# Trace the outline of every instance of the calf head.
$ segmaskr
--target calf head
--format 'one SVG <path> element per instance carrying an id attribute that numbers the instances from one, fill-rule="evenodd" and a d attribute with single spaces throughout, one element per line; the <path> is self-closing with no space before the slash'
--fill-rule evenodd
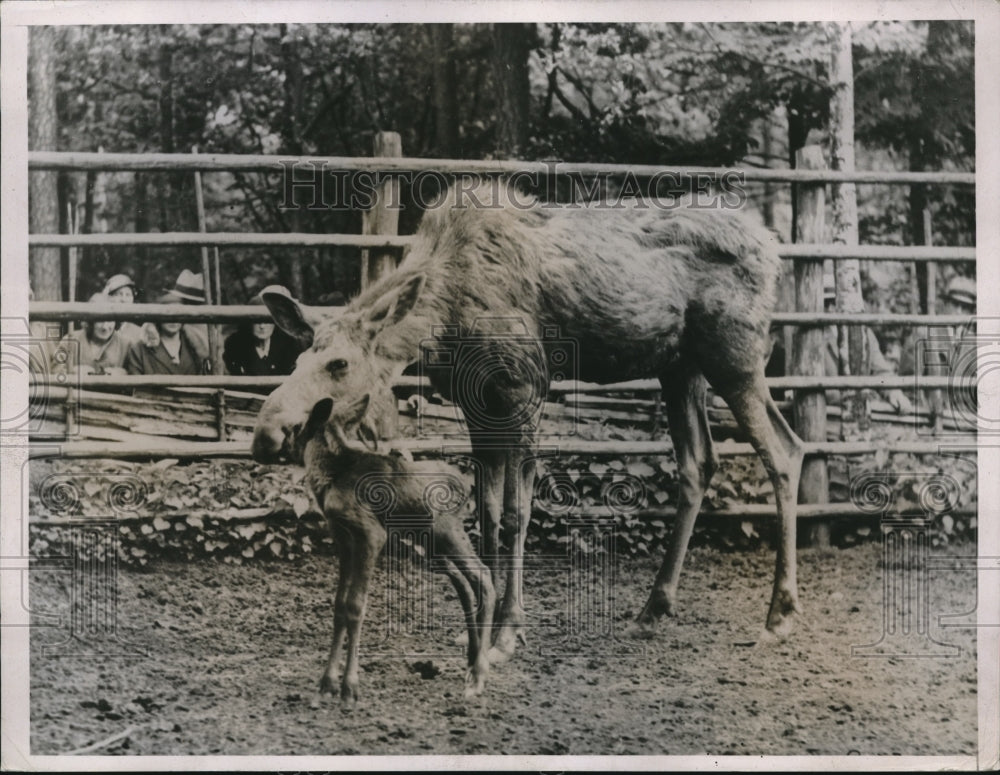
<path id="1" fill-rule="evenodd" d="M 301 431 L 291 434 L 291 446 L 294 458 L 303 460 L 307 465 L 321 453 L 335 456 L 346 450 L 354 450 L 365 452 L 377 450 L 377 437 L 374 429 L 366 417 L 370 403 L 370 397 L 367 393 L 361 399 L 335 412 L 333 398 L 324 398 L 316 403 Z"/>
<path id="2" fill-rule="evenodd" d="M 408 361 L 397 362 L 380 354 L 375 342 L 385 330 L 399 324 L 412 308 L 421 289 L 424 278 L 417 276 L 389 288 L 383 293 L 367 294 L 343 309 L 304 306 L 281 289 L 268 288 L 261 294 L 277 325 L 308 348 L 297 359 L 295 371 L 265 400 L 257 419 L 252 448 L 254 459 L 260 462 L 277 462 L 284 459 L 302 463 L 302 450 L 297 441 L 313 411 L 324 398 L 332 399 L 334 406 L 350 406 L 375 388 L 381 388 L 380 394 L 390 395 L 388 383 L 397 367 L 401 369 Z M 410 357 L 415 358 L 417 353 L 415 348 Z"/>

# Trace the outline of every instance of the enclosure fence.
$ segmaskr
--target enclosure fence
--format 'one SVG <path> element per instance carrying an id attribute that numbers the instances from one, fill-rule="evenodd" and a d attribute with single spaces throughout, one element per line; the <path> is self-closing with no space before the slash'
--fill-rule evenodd
<path id="1" fill-rule="evenodd" d="M 249 458 L 248 440 L 230 441 L 234 419 L 241 411 L 243 434 L 253 424 L 255 396 L 234 392 L 277 387 L 282 377 L 194 376 L 56 376 L 44 370 L 32 374 L 34 400 L 44 402 L 43 413 L 64 405 L 66 434 L 35 433 L 30 440 L 32 457 L 145 459 L 164 458 Z M 365 171 L 372 174 L 431 171 L 447 176 L 466 174 L 493 176 L 515 173 L 552 174 L 551 163 L 402 158 L 397 137 L 376 139 L 376 153 L 393 153 L 368 157 L 308 157 L 199 154 L 122 154 L 31 151 L 28 157 L 29 171 L 93 172 L 140 171 L 205 173 L 251 171 L 278 173 L 292 165 L 315 164 L 324 170 Z M 254 247 L 291 248 L 336 246 L 360 249 L 362 288 L 396 265 L 414 237 L 397 234 L 398 218 L 384 217 L 385 197 L 379 197 L 372 211 L 366 213 L 362 234 L 176 232 L 164 233 L 30 234 L 28 248 L 213 246 L 217 248 Z M 75 414 L 89 400 L 108 402 L 126 397 L 93 392 L 103 388 L 144 390 L 169 388 L 210 397 L 210 413 L 194 419 L 203 440 L 153 442 L 72 440 Z M 150 322 L 162 320 L 219 323 L 272 321 L 265 306 L 208 304 L 195 306 L 160 304 L 114 305 L 114 309 L 76 302 L 33 301 L 29 305 L 30 320 L 57 322 L 99 320 Z M 818 213 L 814 196 L 830 184 L 931 185 L 974 186 L 975 174 L 954 172 L 836 171 L 825 169 L 745 169 L 736 170 L 743 181 L 795 184 L 800 213 L 822 220 L 822 196 Z M 924 263 L 933 270 L 940 264 L 976 261 L 974 247 L 856 245 L 796 243 L 780 245 L 779 252 L 794 268 L 797 280 L 822 271 L 822 261 L 850 259 Z M 660 420 L 659 383 L 652 379 L 604 386 L 552 383 L 552 396 L 561 396 L 564 404 L 546 404 L 552 411 L 571 402 L 575 411 L 589 411 L 592 417 L 638 418 L 644 411 L 655 430 Z M 807 423 L 815 430 L 805 436 L 807 457 L 820 465 L 828 455 L 868 455 L 881 448 L 886 454 L 975 454 L 975 427 L 951 428 L 959 433 L 910 442 L 829 441 L 826 436 L 827 408 L 821 403 Z M 821 305 L 774 314 L 772 324 L 791 332 L 792 343 L 829 325 L 887 325 L 927 328 L 970 325 L 969 316 L 928 314 L 824 313 Z M 948 391 L 955 387 L 953 376 L 832 376 L 796 372 L 796 362 L 789 357 L 787 376 L 768 378 L 769 388 L 795 391 L 795 401 L 828 390 L 912 388 Z M 558 163 L 557 174 L 648 177 L 666 174 L 679 181 L 734 173 L 724 168 Z M 588 455 L 662 455 L 672 451 L 670 443 L 658 441 L 586 441 L 559 439 L 560 454 Z M 799 507 L 801 518 L 842 516 L 859 513 L 848 504 L 818 503 Z M 400 439 L 396 444 L 421 455 L 441 452 L 440 438 Z M 774 514 L 773 506 L 748 505 L 715 513 L 723 517 Z M 722 456 L 753 454 L 751 445 L 729 442 L 717 445 Z M 420 388 L 425 384 L 418 378 L 401 378 L 399 385 Z M 617 394 L 640 399 L 619 398 L 615 406 L 600 403 Z M 205 271 L 206 291 L 212 273 Z"/>

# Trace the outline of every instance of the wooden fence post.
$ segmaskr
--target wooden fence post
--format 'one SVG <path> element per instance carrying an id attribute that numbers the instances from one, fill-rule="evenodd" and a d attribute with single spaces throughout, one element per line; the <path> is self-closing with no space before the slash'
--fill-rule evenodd
<path id="1" fill-rule="evenodd" d="M 827 29 L 831 46 L 830 81 L 834 89 L 830 101 L 830 156 L 833 170 L 853 173 L 855 169 L 855 132 L 852 44 L 851 23 L 829 23 Z M 859 241 L 856 186 L 853 182 L 831 184 L 832 221 L 831 242 L 855 247 Z M 840 326 L 838 335 L 841 372 L 846 375 L 868 375 L 870 362 L 869 330 L 862 326 Z M 837 312 L 863 313 L 865 309 L 861 288 L 860 261 L 856 258 L 835 260 Z M 841 437 L 846 438 L 870 433 L 870 413 L 868 392 L 854 389 L 841 391 Z"/>
<path id="2" fill-rule="evenodd" d="M 823 243 L 825 236 L 825 183 L 811 184 L 799 183 L 797 195 L 796 231 L 799 242 Z M 793 374 L 799 376 L 825 376 L 825 334 L 823 326 L 803 326 L 796 329 L 793 339 Z M 824 390 L 795 391 L 794 416 L 796 432 L 806 442 L 826 442 L 826 402 Z M 795 266 L 796 309 L 800 312 L 823 312 L 823 259 L 796 259 Z M 799 489 L 799 503 L 826 503 L 829 499 L 827 463 L 822 457 L 807 458 L 803 464 Z M 796 169 L 826 169 L 821 147 L 813 145 L 802 148 L 796 154 Z M 816 525 L 813 534 L 814 544 L 829 540 L 828 525 Z"/>
<path id="3" fill-rule="evenodd" d="M 220 329 L 218 323 L 213 322 L 207 325 L 209 356 L 212 366 L 212 373 L 220 375 L 224 374 Z M 206 304 L 221 303 L 221 287 L 217 285 L 213 288 L 208 246 L 201 246 L 203 284 Z M 198 170 L 194 172 L 194 180 L 198 226 L 201 233 L 207 233 L 207 227 L 203 194 L 201 174 Z M 192 153 L 198 154 L 198 146 L 192 147 Z"/>
<path id="4" fill-rule="evenodd" d="M 372 207 L 363 214 L 362 235 L 398 235 L 399 209 L 390 205 L 399 203 L 400 191 L 399 179 L 390 176 L 376 188 L 377 198 Z M 397 256 L 396 251 L 383 249 L 368 249 L 362 251 L 361 289 L 364 289 L 395 268 Z M 375 135 L 373 153 L 374 157 L 402 157 L 401 135 L 395 132 L 380 132 Z"/>

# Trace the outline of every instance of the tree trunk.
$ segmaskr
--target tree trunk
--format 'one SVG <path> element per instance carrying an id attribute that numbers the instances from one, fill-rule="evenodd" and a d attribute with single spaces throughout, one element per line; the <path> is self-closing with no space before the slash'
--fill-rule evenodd
<path id="1" fill-rule="evenodd" d="M 533 24 L 493 24 L 492 29 L 492 63 L 496 94 L 497 120 L 495 151 L 499 158 L 515 158 L 524 154 L 527 146 L 530 99 L 530 86 L 528 72 L 528 61 L 535 32 Z"/>
<path id="2" fill-rule="evenodd" d="M 284 151 L 293 155 L 302 155 L 301 121 L 303 106 L 303 75 L 301 58 L 299 54 L 297 41 L 287 25 L 280 25 L 281 43 L 281 60 L 284 73 L 284 113 L 282 127 L 282 142 Z M 295 298 L 302 298 L 304 290 L 303 273 L 297 252 L 278 259 L 279 273 L 283 284 L 288 287 Z M 288 211 L 285 215 L 290 231 L 297 232 L 302 230 L 301 210 L 297 207 Z"/>
<path id="3" fill-rule="evenodd" d="M 449 157 L 458 155 L 457 80 L 453 43 L 453 24 L 430 24 L 433 51 L 432 72 L 432 88 L 434 112 L 434 153 L 440 157 Z"/>
<path id="4" fill-rule="evenodd" d="M 831 141 L 831 166 L 833 170 L 853 171 L 855 167 L 852 38 L 850 24 L 830 23 L 827 29 L 831 45 L 831 84 L 834 90 L 830 105 Z M 855 183 L 832 184 L 832 235 L 834 243 L 858 245 L 858 218 Z M 838 312 L 856 313 L 865 311 L 861 290 L 859 259 L 836 260 L 836 296 Z M 861 326 L 840 326 L 838 336 L 842 372 L 851 375 L 864 375 L 868 373 L 867 330 Z M 842 429 L 848 430 L 855 422 L 863 432 L 868 428 L 867 394 L 863 391 L 843 391 Z"/>
<path id="5" fill-rule="evenodd" d="M 147 233 L 150 229 L 150 217 L 148 203 L 148 177 L 146 172 L 136 172 L 134 178 L 134 229 L 136 233 Z M 155 301 L 155 296 L 151 293 L 148 280 L 150 276 L 149 250 L 148 246 L 136 246 L 135 251 L 137 276 L 132 278 L 138 283 L 140 288 L 145 289 L 145 298 L 139 301 L 150 302 Z"/>
<path id="6" fill-rule="evenodd" d="M 30 28 L 28 79 L 29 101 L 29 149 L 34 150 L 58 150 L 58 121 L 56 105 L 56 88 L 55 49 L 57 34 L 56 28 L 39 26 Z M 58 186 L 58 176 L 55 171 L 33 172 L 29 175 L 29 232 L 34 233 L 58 233 L 60 220 Z M 58 301 L 63 300 L 61 259 L 59 248 L 36 248 L 31 251 L 30 270 L 30 281 L 35 300 Z"/>
<path id="7" fill-rule="evenodd" d="M 173 64 L 173 50 L 167 28 L 160 28 L 161 40 L 158 51 L 158 60 L 159 96 L 158 102 L 159 114 L 159 130 L 160 152 L 172 154 L 175 150 L 174 125 Z M 177 182 L 177 173 L 167 172 L 162 179 L 162 194 L 158 197 L 159 203 L 157 220 L 159 231 L 166 232 L 172 230 L 171 215 L 177 204 L 176 188 Z"/>
<path id="8" fill-rule="evenodd" d="M 794 169 L 796 165 L 796 156 L 799 150 L 805 146 L 808 134 L 808 128 L 805 118 L 804 100 L 798 95 L 793 95 L 786 105 L 786 112 L 788 128 L 788 157 L 789 167 Z M 798 232 L 798 202 L 799 196 L 798 183 L 791 183 L 791 202 L 792 206 L 791 223 L 791 242 L 796 243 L 802 240 Z"/>
<path id="9" fill-rule="evenodd" d="M 911 245 L 928 245 L 932 243 L 932 235 L 925 231 L 925 211 L 928 207 L 928 187 L 924 185 L 912 185 L 909 189 L 908 204 Z M 927 52 L 929 61 L 940 61 L 940 50 L 949 44 L 948 22 L 928 21 Z M 908 151 L 910 171 L 924 171 L 935 166 L 934 160 L 928 158 L 923 137 L 918 133 L 911 133 Z M 924 314 L 934 313 L 927 308 L 928 289 L 928 266 L 926 262 L 917 262 L 916 274 L 920 312 Z"/>

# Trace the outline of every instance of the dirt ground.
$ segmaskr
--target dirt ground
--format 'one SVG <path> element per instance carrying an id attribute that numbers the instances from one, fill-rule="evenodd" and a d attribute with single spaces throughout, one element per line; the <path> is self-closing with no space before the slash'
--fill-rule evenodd
<path id="1" fill-rule="evenodd" d="M 725 553 L 702 547 L 691 552 L 683 576 L 679 616 L 663 624 L 654 639 L 637 643 L 619 637 L 644 600 L 655 571 L 654 561 L 618 561 L 610 599 L 600 597 L 600 583 L 570 585 L 566 561 L 537 562 L 526 572 L 527 644 L 507 663 L 496 666 L 484 697 L 463 701 L 457 602 L 441 578 L 433 577 L 434 629 L 420 628 L 421 576 L 395 577 L 401 615 L 389 619 L 385 571 L 376 577 L 363 647 L 360 702 L 352 712 L 314 693 L 328 650 L 336 561 L 327 557 L 236 566 L 212 563 L 161 563 L 144 572 L 117 570 L 118 608 L 90 604 L 66 568 L 43 568 L 32 571 L 31 748 L 34 754 L 62 754 L 122 734 L 95 753 L 131 755 L 194 754 L 972 754 L 977 744 L 975 640 L 973 629 L 937 629 L 937 614 L 969 612 L 976 605 L 975 578 L 970 570 L 931 570 L 929 580 L 932 638 L 958 646 L 953 655 L 918 658 L 852 657 L 851 646 L 877 642 L 883 630 L 881 547 L 873 543 L 844 550 L 804 550 L 799 559 L 800 595 L 807 619 L 786 642 L 755 646 L 769 598 L 773 553 Z M 82 631 L 89 620 L 95 627 L 85 643 L 66 642 L 71 626 Z M 935 558 L 975 553 L 968 547 L 931 550 Z M 907 650 L 922 643 L 914 628 Z M 567 617 L 571 611 L 589 611 L 593 617 Z M 404 632 L 387 638 L 390 623 Z"/>

